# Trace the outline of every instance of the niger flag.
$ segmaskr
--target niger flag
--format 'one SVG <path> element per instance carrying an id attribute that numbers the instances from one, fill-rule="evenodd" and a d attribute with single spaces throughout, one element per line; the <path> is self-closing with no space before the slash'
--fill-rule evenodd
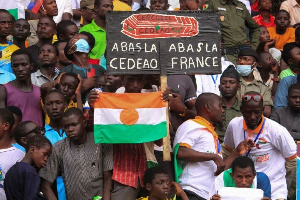
<path id="1" fill-rule="evenodd" d="M 154 92 L 150 93 L 125 93 L 121 94 L 113 93 L 99 93 L 99 98 L 94 107 L 94 125 L 95 143 L 141 143 L 154 141 L 162 138 L 167 135 L 167 124 L 166 119 L 167 103 L 162 101 L 160 92 Z"/>

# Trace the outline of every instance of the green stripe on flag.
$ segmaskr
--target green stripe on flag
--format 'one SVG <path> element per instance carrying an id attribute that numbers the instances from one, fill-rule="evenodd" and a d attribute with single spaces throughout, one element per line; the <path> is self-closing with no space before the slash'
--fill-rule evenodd
<path id="1" fill-rule="evenodd" d="M 14 9 L 9 9 L 8 11 L 15 19 L 16 21 L 18 18 L 18 9 L 16 8 Z"/>
<path id="2" fill-rule="evenodd" d="M 114 144 L 121 143 L 141 143 L 155 141 L 164 137 L 167 135 L 167 124 L 165 120 L 164 122 L 154 125 L 141 124 L 129 125 L 120 124 L 98 125 L 94 125 L 94 135 L 95 143 L 110 143 Z"/>

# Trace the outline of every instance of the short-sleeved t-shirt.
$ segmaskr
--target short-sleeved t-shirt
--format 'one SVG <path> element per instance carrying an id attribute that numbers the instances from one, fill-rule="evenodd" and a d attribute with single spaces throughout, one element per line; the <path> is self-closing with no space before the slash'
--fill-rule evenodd
<path id="1" fill-rule="evenodd" d="M 195 85 L 193 83 L 192 79 L 187 75 L 169 75 L 168 78 L 167 83 L 169 88 L 170 87 L 172 91 L 173 92 L 179 94 L 181 97 L 182 102 L 184 102 L 184 103 L 197 98 L 196 93 Z M 181 117 L 176 113 L 171 111 L 171 114 L 170 119 L 173 130 L 171 133 L 173 136 L 177 129 L 184 121 L 185 121 L 183 117 Z"/>
<path id="2" fill-rule="evenodd" d="M 14 44 L 13 44 L 10 42 L 6 43 L 8 44 L 0 44 L 0 50 L 1 54 L 0 59 L 0 68 L 11 73 L 13 73 L 11 65 L 11 56 L 13 52 L 19 49 L 19 47 Z"/>
<path id="3" fill-rule="evenodd" d="M 249 131 L 244 121 L 243 117 L 237 117 L 232 120 L 229 124 L 225 135 L 224 144 L 225 148 L 229 149 L 233 149 L 237 147 L 239 143 L 248 138 L 255 139 L 263 123 L 263 120 L 265 119 L 265 124 L 261 133 L 256 143 L 258 144 L 260 148 L 255 148 L 251 150 L 249 156 L 254 162 L 256 171 L 263 172 L 268 175 L 271 183 L 272 193 L 272 199 L 277 199 L 281 198 L 286 199 L 287 195 L 287 188 L 285 176 L 286 174 L 285 163 L 285 159 L 291 158 L 296 156 L 296 145 L 288 130 L 276 122 L 270 119 L 264 118 L 261 123 L 254 131 Z"/>
<path id="4" fill-rule="evenodd" d="M 288 76 L 295 76 L 296 74 L 289 68 L 286 69 L 282 71 L 281 71 L 280 75 L 280 79 L 282 79 Z"/>
<path id="5" fill-rule="evenodd" d="M 53 183 L 57 176 L 62 175 L 65 184 L 65 188 L 67 199 L 93 199 L 94 196 L 103 196 L 103 172 L 108 171 L 113 169 L 112 152 L 112 145 L 99 144 L 95 144 L 93 133 L 87 133 L 87 139 L 85 143 L 80 145 L 75 145 L 67 138 L 64 139 L 54 144 L 52 152 L 45 167 L 40 170 L 39 175 L 50 182 Z"/>
<path id="6" fill-rule="evenodd" d="M 38 191 L 39 193 L 40 183 L 40 178 L 35 168 L 30 165 L 30 164 L 23 162 L 18 162 L 12 166 L 8 171 L 4 182 L 4 187 L 7 198 L 7 199 L 18 200 L 24 200 L 24 197 L 29 200 L 38 200 L 39 198 Z"/>
<path id="7" fill-rule="evenodd" d="M 106 31 L 102 28 L 98 26 L 95 22 L 95 20 L 94 19 L 91 23 L 86 25 L 81 28 L 79 32 L 83 32 L 83 31 L 91 33 L 94 36 L 95 40 L 95 45 L 91 52 L 90 52 L 89 56 L 91 59 L 95 59 L 99 60 L 100 57 L 105 53 L 106 47 Z"/>
<path id="8" fill-rule="evenodd" d="M 186 162 L 178 160 L 181 166 L 183 166 L 183 171 L 179 178 L 179 182 L 183 189 L 191 191 L 195 193 L 203 198 L 207 199 L 209 194 L 210 189 L 214 183 L 214 172 L 216 171 L 217 167 L 214 161 L 194 162 Z M 180 125 L 176 133 L 174 141 L 174 149 L 176 144 L 180 143 L 180 146 L 185 146 L 199 152 L 216 154 L 215 143 L 213 135 L 203 126 L 191 120 L 189 120 Z"/>
<path id="9" fill-rule="evenodd" d="M 11 148 L 4 149 L 0 149 L 0 199 L 6 199 L 6 196 L 4 190 L 4 182 L 6 174 L 11 167 L 17 162 L 21 161 L 25 155 L 25 153 L 18 149 L 14 147 L 9 147 Z"/>

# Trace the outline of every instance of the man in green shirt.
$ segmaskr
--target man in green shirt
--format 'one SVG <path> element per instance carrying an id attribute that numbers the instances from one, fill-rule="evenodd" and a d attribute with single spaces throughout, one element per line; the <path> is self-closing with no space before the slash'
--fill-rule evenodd
<path id="1" fill-rule="evenodd" d="M 249 44 L 254 49 L 256 49 L 259 43 L 260 30 L 259 27 L 250 15 L 250 14 L 245 5 L 241 2 L 237 0 L 207 0 L 203 6 L 204 10 L 208 10 L 219 11 L 221 27 L 223 48 L 224 48 L 224 54 L 227 56 L 228 60 L 236 64 L 237 54 L 240 46 L 244 44 Z M 247 38 L 246 32 L 246 28 L 249 28 L 250 44 Z"/>
<path id="2" fill-rule="evenodd" d="M 280 78 L 281 80 L 286 77 L 289 76 L 294 76 L 297 74 L 299 74 L 300 54 L 300 47 L 294 42 L 292 43 L 288 43 L 284 45 L 283 50 L 282 57 L 285 62 L 289 67 L 281 72 L 280 74 Z"/>
<path id="3" fill-rule="evenodd" d="M 80 32 L 84 32 L 83 31 L 91 33 L 94 36 L 95 40 L 95 45 L 91 52 L 89 56 L 93 63 L 90 64 L 99 64 L 99 60 L 101 56 L 105 53 L 106 45 L 106 23 L 105 21 L 106 17 L 106 13 L 113 10 L 113 4 L 112 0 L 95 0 L 94 7 L 95 10 L 97 14 L 96 18 L 91 23 L 84 26 L 80 29 Z"/>
<path id="4" fill-rule="evenodd" d="M 224 140 L 224 138 L 227 127 L 229 123 L 233 118 L 238 117 L 242 115 L 240 111 L 241 102 L 237 99 L 237 91 L 239 90 L 240 86 L 239 81 L 240 83 L 240 77 L 238 73 L 233 65 L 229 65 L 224 71 L 221 76 L 220 81 L 219 89 L 222 97 L 223 103 L 223 107 L 225 111 L 225 120 L 223 123 L 223 127 L 216 126 L 216 132 L 218 133 L 218 137 L 221 144 Z"/>

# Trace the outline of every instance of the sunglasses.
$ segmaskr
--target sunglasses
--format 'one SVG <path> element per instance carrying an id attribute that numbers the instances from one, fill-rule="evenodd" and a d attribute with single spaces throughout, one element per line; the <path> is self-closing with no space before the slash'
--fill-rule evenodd
<path id="1" fill-rule="evenodd" d="M 23 135 L 24 138 L 25 136 L 30 134 L 31 133 L 40 134 L 44 135 L 45 131 L 45 128 L 43 127 L 37 126 L 32 130 Z"/>
<path id="2" fill-rule="evenodd" d="M 262 101 L 263 97 L 263 96 L 259 94 L 260 95 L 254 94 L 256 95 L 246 94 L 242 96 L 242 100 L 248 102 L 252 100 L 252 99 L 257 102 L 258 102 Z"/>

